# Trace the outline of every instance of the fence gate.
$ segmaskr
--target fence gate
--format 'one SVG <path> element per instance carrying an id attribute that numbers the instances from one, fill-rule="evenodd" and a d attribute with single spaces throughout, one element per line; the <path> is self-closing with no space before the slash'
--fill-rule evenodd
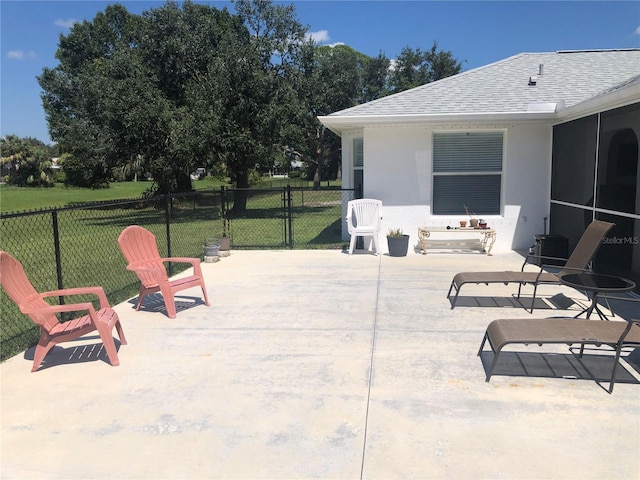
<path id="1" fill-rule="evenodd" d="M 293 240 L 291 206 L 291 186 L 279 188 L 257 189 L 223 189 L 223 215 L 228 221 L 232 244 L 232 248 L 257 249 L 272 249 L 293 248 Z"/>

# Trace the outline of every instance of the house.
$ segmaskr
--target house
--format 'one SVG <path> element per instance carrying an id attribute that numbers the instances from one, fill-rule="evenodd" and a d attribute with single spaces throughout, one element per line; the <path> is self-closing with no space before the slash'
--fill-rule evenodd
<path id="1" fill-rule="evenodd" d="M 206 169 L 203 167 L 197 167 L 195 171 L 190 174 L 190 179 L 193 180 L 199 180 L 205 177 L 206 175 Z"/>
<path id="2" fill-rule="evenodd" d="M 640 270 L 640 190 L 638 186 L 638 139 L 640 135 L 640 49 L 524 53 L 444 79 L 318 118 L 324 125 L 342 137 L 342 184 L 360 191 L 364 197 L 382 199 L 384 207 L 383 232 L 392 227 L 402 227 L 416 245 L 418 225 L 456 225 L 465 218 L 465 205 L 499 232 L 493 251 L 524 250 L 531 246 L 535 234 L 552 233 L 567 236 L 570 250 L 584 229 L 584 223 L 595 217 L 627 225 L 616 233 L 628 249 L 622 270 Z"/>

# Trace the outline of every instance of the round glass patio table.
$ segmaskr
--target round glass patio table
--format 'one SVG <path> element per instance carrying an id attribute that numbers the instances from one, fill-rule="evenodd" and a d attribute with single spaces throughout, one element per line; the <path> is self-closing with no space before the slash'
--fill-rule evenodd
<path id="1" fill-rule="evenodd" d="M 632 291 L 636 286 L 635 282 L 621 277 L 590 272 L 585 272 L 581 273 L 574 273 L 562 275 L 560 278 L 561 283 L 576 289 L 592 293 L 592 300 L 590 305 L 574 317 L 575 319 L 586 312 L 586 318 L 590 318 L 591 313 L 595 310 L 602 320 L 607 320 L 606 315 L 598 308 L 598 298 L 600 294 L 613 293 L 622 293 Z"/>

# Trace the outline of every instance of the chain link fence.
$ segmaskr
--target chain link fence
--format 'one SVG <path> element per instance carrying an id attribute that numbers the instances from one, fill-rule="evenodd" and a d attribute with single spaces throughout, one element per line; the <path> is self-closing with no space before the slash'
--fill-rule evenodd
<path id="1" fill-rule="evenodd" d="M 103 287 L 111 304 L 116 304 L 137 295 L 139 283 L 135 274 L 126 270 L 126 262 L 117 245 L 117 237 L 126 226 L 134 224 L 141 225 L 155 234 L 161 256 L 203 257 L 204 238 L 230 236 L 233 249 L 278 249 L 282 248 L 313 249 L 345 248 L 345 239 L 343 229 L 347 202 L 354 197 L 354 190 L 287 188 L 203 190 L 189 193 L 120 201 L 81 205 L 27 212 L 2 214 L 0 218 L 0 247 L 21 262 L 34 288 L 40 292 L 57 289 L 99 285 Z M 39 337 L 38 327 L 18 308 L 0 288 L 0 362 L 34 345 Z M 176 274 L 179 270 L 169 270 L 169 275 Z M 96 300 L 90 297 L 78 301 Z"/>

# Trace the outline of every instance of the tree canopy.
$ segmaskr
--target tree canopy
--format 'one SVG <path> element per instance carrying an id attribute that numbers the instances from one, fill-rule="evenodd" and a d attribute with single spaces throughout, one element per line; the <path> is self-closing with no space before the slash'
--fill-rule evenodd
<path id="1" fill-rule="evenodd" d="M 339 139 L 320 124 L 317 117 L 460 72 L 460 65 L 450 52 L 438 51 L 436 42 L 428 52 L 406 47 L 393 65 L 382 53 L 373 59 L 347 46 L 319 46 L 307 37 L 307 28 L 296 19 L 294 7 L 276 4 L 269 0 L 234 0 L 235 13 L 188 1 L 179 4 L 170 2 L 135 16 L 119 4 L 110 5 L 92 20 L 76 24 L 67 35 L 60 35 L 56 57 L 59 63 L 53 68 L 45 68 L 38 79 L 52 139 L 58 143 L 76 185 L 102 187 L 119 171 L 151 172 L 158 192 L 190 190 L 190 174 L 197 166 L 226 172 L 238 187 L 248 187 L 251 170 L 265 171 L 294 153 L 313 165 L 316 178 L 340 175 Z"/>
<path id="2" fill-rule="evenodd" d="M 413 49 L 408 46 L 404 47 L 395 61 L 390 73 L 388 93 L 396 93 L 428 83 L 436 81 L 449 76 L 457 74 L 461 71 L 462 65 L 458 60 L 454 58 L 450 51 L 438 51 L 438 43 L 434 41 L 431 49 L 427 51 L 423 51 L 419 48 Z"/>
<path id="3" fill-rule="evenodd" d="M 40 140 L 29 137 L 21 138 L 15 135 L 7 135 L 0 139 L 0 151 L 2 155 L 0 159 L 3 175 L 6 174 L 8 183 L 19 186 L 51 186 L 53 182 L 51 159 L 56 149 L 46 145 Z"/>

